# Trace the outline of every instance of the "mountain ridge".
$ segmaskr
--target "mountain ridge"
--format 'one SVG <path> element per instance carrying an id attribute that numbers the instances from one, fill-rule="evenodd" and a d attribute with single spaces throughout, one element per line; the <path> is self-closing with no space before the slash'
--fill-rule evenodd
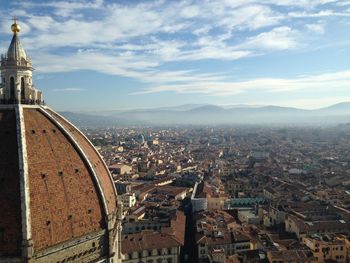
<path id="1" fill-rule="evenodd" d="M 124 111 L 120 110 L 116 111 L 106 111 L 99 115 L 97 111 L 88 113 L 80 112 L 73 112 L 65 111 L 61 113 L 79 126 L 86 127 L 101 127 L 121 125 L 123 126 L 128 125 L 221 125 L 244 124 L 300 124 L 307 125 L 318 124 L 333 125 L 350 122 L 350 102 L 343 102 L 326 107 L 312 110 L 270 105 L 256 107 L 245 106 L 237 107 L 225 107 L 209 104 L 185 104 L 184 108 L 182 105 L 171 107 L 167 107 L 141 110 L 143 109 L 128 110 Z"/>

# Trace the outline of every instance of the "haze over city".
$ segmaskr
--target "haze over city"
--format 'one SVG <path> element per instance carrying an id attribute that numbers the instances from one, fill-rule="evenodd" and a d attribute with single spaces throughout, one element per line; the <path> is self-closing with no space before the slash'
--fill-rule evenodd
<path id="1" fill-rule="evenodd" d="M 242 104 L 249 105 L 271 105 L 309 109 L 315 109 L 350 100 L 349 88 L 350 84 L 350 38 L 348 33 L 350 26 L 350 3 L 346 1 L 329 0 L 225 1 L 113 1 L 103 0 L 81 1 L 14 1 L 0 0 L 0 51 L 4 54 L 9 44 L 11 19 L 15 15 L 21 23 L 21 40 L 31 58 L 35 61 L 35 83 L 45 94 L 45 101 L 59 111 L 92 111 L 127 109 L 154 108 L 190 104 L 208 104 L 222 106 Z"/>

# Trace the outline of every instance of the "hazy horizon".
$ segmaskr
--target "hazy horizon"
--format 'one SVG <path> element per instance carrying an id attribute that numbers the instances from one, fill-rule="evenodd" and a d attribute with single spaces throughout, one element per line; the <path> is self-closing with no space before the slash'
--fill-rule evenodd
<path id="1" fill-rule="evenodd" d="M 185 111 L 189 109 L 206 106 L 212 106 L 221 108 L 225 109 L 242 108 L 255 108 L 272 107 L 291 108 L 303 110 L 308 110 L 312 111 L 314 110 L 318 110 L 334 106 L 344 104 L 350 104 L 350 100 L 337 103 L 333 104 L 329 104 L 322 107 L 304 108 L 300 107 L 296 107 L 280 105 L 273 105 L 269 104 L 263 105 L 241 104 L 226 104 L 222 105 L 218 104 L 203 103 L 203 104 L 198 103 L 180 104 L 171 105 L 163 106 L 155 107 L 157 106 L 151 107 L 153 106 L 147 107 L 124 108 L 97 109 L 99 110 L 88 109 L 84 110 L 59 110 L 62 112 L 70 112 L 68 111 L 85 113 L 94 112 L 98 113 L 99 112 L 127 111 L 150 110 L 158 110 L 169 109 L 174 110 L 178 107 L 178 110 Z M 186 107 L 183 110 L 182 107 Z"/>

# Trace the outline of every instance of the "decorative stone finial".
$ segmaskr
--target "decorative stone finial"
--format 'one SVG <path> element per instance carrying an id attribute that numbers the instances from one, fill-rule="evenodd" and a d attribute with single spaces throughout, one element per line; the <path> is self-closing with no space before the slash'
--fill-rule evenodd
<path id="1" fill-rule="evenodd" d="M 11 26 L 11 29 L 14 34 L 15 34 L 19 33 L 21 29 L 18 23 L 17 24 L 17 20 L 15 16 L 14 18 L 14 22 Z"/>

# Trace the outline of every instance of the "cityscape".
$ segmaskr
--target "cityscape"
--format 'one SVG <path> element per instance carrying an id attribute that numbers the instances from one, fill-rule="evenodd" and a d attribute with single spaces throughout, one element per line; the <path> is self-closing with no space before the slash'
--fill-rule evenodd
<path id="1" fill-rule="evenodd" d="M 51 1 L 34 0 L 7 2 L 0 0 L 0 46 L 1 55 L 0 72 L 0 263 L 287 263 L 350 263 L 350 73 L 349 69 L 350 41 L 343 33 L 349 30 L 350 2 L 337 0 L 288 1 L 230 1 L 222 0 L 156 1 L 67 0 Z"/>
<path id="2" fill-rule="evenodd" d="M 115 181 L 119 197 L 123 202 L 124 212 L 123 227 L 122 252 L 128 255 L 126 262 L 132 262 L 139 256 L 143 262 L 160 259 L 156 256 L 145 254 L 138 255 L 136 249 L 141 246 L 143 251 L 168 247 L 168 242 L 152 244 L 150 240 L 163 238 L 164 230 L 171 228 L 181 235 L 172 249 L 179 248 L 177 256 L 184 262 L 240 262 L 347 262 L 349 250 L 350 197 L 349 192 L 349 151 L 350 125 L 340 125 L 332 128 L 276 127 L 183 127 L 86 129 L 84 131 L 104 157 Z M 181 212 L 187 217 L 187 223 L 179 216 Z"/>

